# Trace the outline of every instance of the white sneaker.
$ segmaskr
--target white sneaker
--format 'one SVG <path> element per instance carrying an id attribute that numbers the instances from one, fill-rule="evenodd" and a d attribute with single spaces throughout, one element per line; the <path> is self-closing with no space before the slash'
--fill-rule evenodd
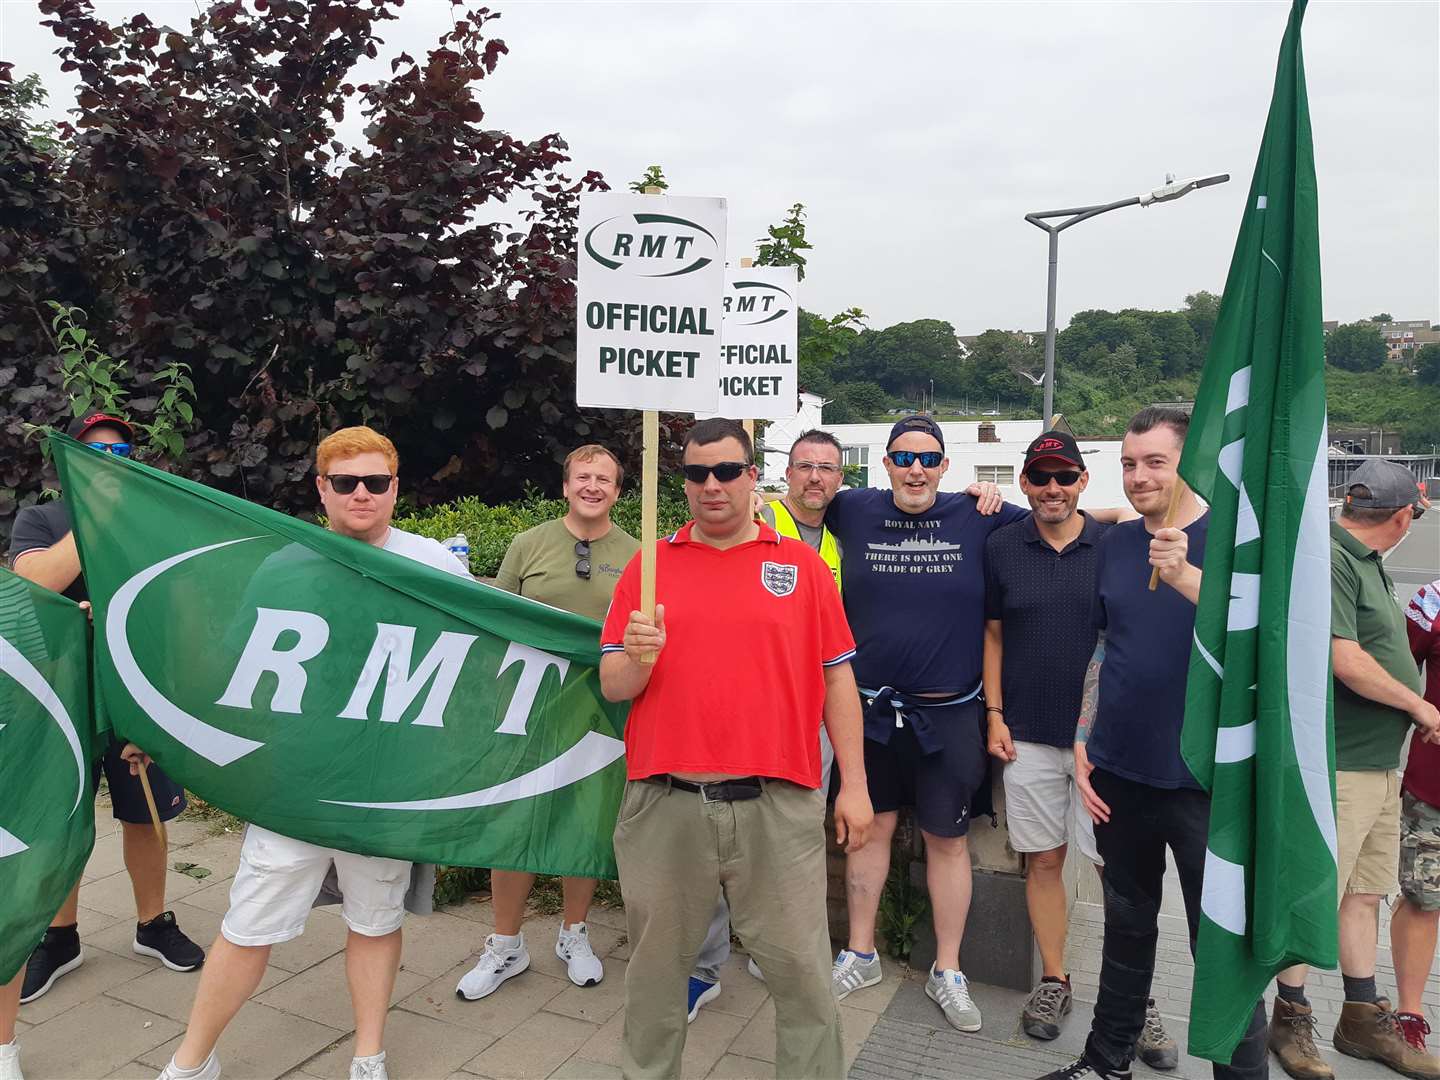
<path id="1" fill-rule="evenodd" d="M 747 970 L 750 975 L 763 983 L 765 982 L 765 977 L 752 955 L 747 962 Z"/>
<path id="2" fill-rule="evenodd" d="M 485 950 L 474 968 L 463 976 L 457 986 L 457 996 L 466 1000 L 478 1000 L 494 992 L 505 980 L 521 973 L 527 969 L 530 963 L 530 956 L 525 946 L 522 932 L 519 936 L 518 948 L 506 950 L 499 945 L 494 934 L 487 936 Z"/>
<path id="3" fill-rule="evenodd" d="M 0 1046 L 0 1080 L 24 1080 L 20 1065 L 20 1060 L 18 1040 L 13 1040 L 8 1043 Z"/>
<path id="4" fill-rule="evenodd" d="M 602 962 L 593 952 L 588 936 L 586 924 L 581 922 L 568 929 L 562 922 L 558 935 L 555 950 L 558 957 L 567 963 L 567 975 L 575 985 L 582 987 L 598 984 L 603 978 L 604 972 Z"/>
<path id="5" fill-rule="evenodd" d="M 386 1054 L 382 1050 L 379 1054 L 362 1058 L 352 1058 L 349 1075 L 349 1080 L 389 1080 L 386 1065 Z"/>
<path id="6" fill-rule="evenodd" d="M 878 984 L 882 978 L 881 967 L 877 953 L 868 960 L 845 948 L 837 956 L 832 968 L 832 991 L 836 1001 L 841 1000 L 853 991 Z"/>
<path id="7" fill-rule="evenodd" d="M 969 994 L 967 980 L 960 970 L 948 969 L 937 973 L 932 964 L 926 985 L 926 994 L 939 1005 L 947 1021 L 958 1030 L 968 1032 L 980 1031 L 982 1024 L 982 1019 L 980 1011 Z"/>
<path id="8" fill-rule="evenodd" d="M 176 1064 L 173 1056 L 156 1080 L 220 1080 L 221 1075 L 220 1066 L 216 1054 L 213 1050 L 203 1064 L 196 1070 L 181 1070 Z"/>

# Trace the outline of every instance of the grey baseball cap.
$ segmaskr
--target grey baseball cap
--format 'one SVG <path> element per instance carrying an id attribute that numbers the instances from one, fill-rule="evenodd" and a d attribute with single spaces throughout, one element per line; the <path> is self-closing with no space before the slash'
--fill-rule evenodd
<path id="1" fill-rule="evenodd" d="M 1346 503 L 1359 508 L 1396 509 L 1417 504 L 1422 496 L 1418 484 L 1413 474 L 1403 465 L 1383 459 L 1366 460 L 1349 480 L 1349 486 L 1363 485 L 1371 491 L 1368 497 L 1347 494 Z"/>

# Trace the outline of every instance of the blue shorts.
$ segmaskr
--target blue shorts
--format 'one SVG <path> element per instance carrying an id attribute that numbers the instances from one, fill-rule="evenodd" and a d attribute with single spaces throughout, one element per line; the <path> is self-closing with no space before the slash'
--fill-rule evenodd
<path id="1" fill-rule="evenodd" d="M 104 756 L 94 764 L 93 784 L 97 794 L 102 771 L 107 779 L 112 805 L 112 814 L 115 820 L 133 824 L 151 824 L 151 817 L 139 777 L 131 775 L 128 763 L 120 755 L 125 743 L 112 736 Z M 151 763 L 147 773 L 161 821 L 169 821 L 179 816 L 187 806 L 183 787 L 174 781 L 156 764 Z"/>
<path id="2" fill-rule="evenodd" d="M 942 745 L 933 753 L 923 754 L 909 725 L 895 729 L 885 745 L 868 738 L 863 741 L 869 795 L 875 813 L 894 811 L 907 806 L 914 808 L 915 819 L 922 831 L 940 838 L 966 836 L 974 812 L 990 812 L 972 806 L 989 780 L 988 756 L 980 725 L 980 700 L 976 698 L 957 704 L 926 709 L 932 734 Z"/>

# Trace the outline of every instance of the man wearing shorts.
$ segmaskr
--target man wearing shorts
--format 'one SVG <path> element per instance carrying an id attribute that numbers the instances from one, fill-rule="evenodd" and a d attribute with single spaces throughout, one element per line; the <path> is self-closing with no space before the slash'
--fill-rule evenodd
<path id="1" fill-rule="evenodd" d="M 925 988 L 951 1025 L 962 1031 L 979 1031 L 981 1019 L 958 961 L 971 895 L 971 870 L 967 839 L 974 797 L 988 797 L 988 764 L 980 705 L 984 604 L 985 542 L 994 530 L 1029 513 L 1007 503 L 993 516 L 982 516 L 973 495 L 937 491 L 947 466 L 942 428 L 928 416 L 912 415 L 897 422 L 891 431 L 884 465 L 892 487 L 841 492 L 831 504 L 825 522 L 841 543 L 845 608 L 858 645 L 855 672 L 865 713 L 865 767 L 876 821 L 870 843 L 847 856 L 846 887 L 850 922 L 848 943 L 833 962 L 832 985 L 837 1000 L 882 979 L 875 943 L 876 915 L 889 870 L 891 841 L 901 807 L 911 806 L 925 841 L 927 881 L 938 951 Z"/>
<path id="2" fill-rule="evenodd" d="M 94 786 L 98 790 L 101 773 L 106 777 L 114 818 L 121 823 L 124 861 L 135 897 L 137 922 L 132 951 L 155 958 L 173 971 L 191 971 L 203 964 L 206 953 L 180 930 L 173 913 L 164 909 L 167 848 L 154 829 L 138 774 L 122 756 L 124 742 L 113 735 L 94 771 Z M 11 540 L 11 565 L 16 574 L 78 602 L 89 603 L 67 506 L 57 499 L 24 508 L 17 514 Z M 84 957 L 77 929 L 79 889 L 77 882 L 27 962 L 20 1001 L 29 1003 L 46 993 L 58 979 L 82 965 Z M 133 429 L 125 419 L 95 412 L 72 421 L 66 433 L 93 448 L 128 458 L 133 444 Z M 184 788 L 153 764 L 147 771 L 160 820 L 173 821 L 186 807 Z"/>
<path id="3" fill-rule="evenodd" d="M 413 864 L 403 860 L 364 856 L 300 841 L 251 825 L 247 829 L 227 911 L 205 968 L 182 1043 L 160 1076 L 160 1080 L 218 1080 L 221 1072 L 214 1046 L 235 1014 L 259 985 L 273 946 L 302 935 L 308 915 L 333 866 L 343 896 L 341 914 L 347 925 L 346 970 L 356 1024 L 351 1080 L 387 1080 L 382 1034 L 401 955 L 401 927 Z M 316 456 L 318 493 L 330 530 L 458 576 L 470 576 L 453 555 L 439 543 L 391 527 L 397 491 L 398 455 L 391 440 L 365 426 L 338 430 L 320 442 Z"/>
<path id="4" fill-rule="evenodd" d="M 1407 1037 L 1406 1025 L 1378 992 L 1375 979 L 1379 902 L 1394 889 L 1402 851 L 1399 755 L 1406 736 L 1414 726 L 1416 742 L 1435 739 L 1440 731 L 1440 712 L 1420 694 L 1422 686 L 1401 610 L 1382 557 L 1403 539 L 1422 500 L 1418 485 L 1407 468 L 1391 461 L 1369 460 L 1353 476 L 1338 518 L 1331 526 L 1331 616 L 1339 900 L 1339 956 L 1345 998 L 1333 1037 L 1334 1049 L 1351 1056 L 1378 1060 L 1409 1077 L 1440 1077 L 1440 1061 Z M 1335 1075 L 1313 1046 L 1313 1017 L 1304 993 L 1307 968 L 1302 964 L 1279 973 L 1269 1043 L 1289 1075 L 1316 1080 Z M 1410 1015 L 1418 1018 L 1418 992 Z M 1422 1032 L 1423 1019 L 1409 1027 Z M 1397 955 L 1397 978 L 1403 963 Z"/>
<path id="5" fill-rule="evenodd" d="M 995 530 L 987 540 L 985 552 L 986 602 L 984 693 L 989 753 L 1004 764 L 1005 803 L 1010 846 L 1025 856 L 1027 908 L 1042 963 L 1042 977 L 1022 1009 L 1022 1028 L 1035 1039 L 1056 1039 L 1072 1004 L 1070 980 L 1063 964 L 1069 899 L 1061 876 L 1069 842 L 1074 841 L 1083 857 L 1100 866 L 1092 824 L 1074 785 L 1074 738 L 1085 671 L 1097 637 L 1091 612 L 1099 541 L 1109 527 L 1076 509 L 1089 475 L 1074 437 L 1060 430 L 1042 433 L 1028 446 L 1019 485 L 1033 509 L 1030 517 Z"/>
<path id="6" fill-rule="evenodd" d="M 1391 950 L 1396 972 L 1398 1001 L 1397 1020 L 1406 1039 L 1415 1049 L 1427 1052 L 1424 1037 L 1430 1030 L 1421 1001 L 1436 950 L 1437 925 L 1440 921 L 1440 746 L 1419 738 L 1412 738 L 1402 781 L 1401 844 L 1399 872 L 1401 896 L 1391 914 Z M 1440 580 L 1420 587 L 1405 610 L 1411 653 L 1425 671 L 1425 698 L 1432 706 L 1440 702 L 1440 637 L 1436 624 L 1440 617 Z"/>
<path id="7" fill-rule="evenodd" d="M 596 443 L 572 450 L 562 466 L 562 491 L 568 505 L 566 514 L 517 535 L 507 549 L 494 583 L 498 588 L 598 621 L 603 620 L 622 570 L 640 547 L 636 539 L 611 520 L 611 511 L 622 489 L 624 469 L 612 452 Z M 529 969 L 530 957 L 521 926 L 535 874 L 496 868 L 491 871 L 492 907 L 495 926 L 476 965 L 460 979 L 456 994 L 466 1000 L 478 1000 L 496 991 L 505 981 Z M 563 877 L 563 911 L 555 948 L 573 984 L 583 987 L 598 984 L 604 977 L 603 965 L 591 947 L 585 922 L 597 884 L 595 878 Z"/>

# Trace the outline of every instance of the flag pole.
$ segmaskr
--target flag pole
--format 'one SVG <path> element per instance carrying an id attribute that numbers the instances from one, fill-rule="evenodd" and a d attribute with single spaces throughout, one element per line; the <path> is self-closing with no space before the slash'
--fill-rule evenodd
<path id="1" fill-rule="evenodd" d="M 656 602 L 656 549 L 658 537 L 658 461 L 659 423 L 657 410 L 647 409 L 643 411 L 642 434 L 642 480 L 641 484 L 642 508 L 640 610 L 647 618 L 654 619 Z M 664 188 L 652 185 L 644 188 L 643 193 L 649 195 L 661 195 Z M 642 663 L 654 665 L 656 657 L 652 652 L 643 658 Z"/>
<path id="2" fill-rule="evenodd" d="M 138 774 L 151 819 L 157 838 L 164 847 L 169 848 L 164 826 L 160 818 L 150 782 L 148 776 L 148 763 L 142 761 L 139 765 Z"/>
<path id="3" fill-rule="evenodd" d="M 1181 498 L 1188 485 L 1177 474 L 1175 484 L 1172 491 L 1163 526 L 1165 528 L 1173 527 Z M 1159 579 L 1159 567 L 1153 567 L 1151 573 L 1148 585 L 1149 591 L 1156 591 Z"/>

